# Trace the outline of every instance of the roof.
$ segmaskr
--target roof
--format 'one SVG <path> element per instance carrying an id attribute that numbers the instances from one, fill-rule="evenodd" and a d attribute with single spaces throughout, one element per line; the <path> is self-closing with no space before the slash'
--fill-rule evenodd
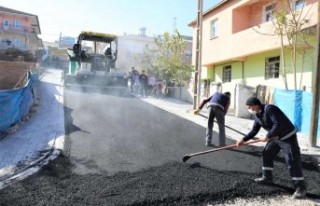
<path id="1" fill-rule="evenodd" d="M 41 34 L 40 25 L 38 18 L 38 16 L 36 15 L 24 12 L 12 9 L 0 6 L 0 12 L 4 12 L 12 14 L 20 15 L 25 16 L 29 16 L 34 18 L 32 18 L 32 22 L 31 26 L 35 28 L 37 33 L 37 34 Z"/>
<path id="2" fill-rule="evenodd" d="M 31 16 L 35 16 L 36 15 L 32 14 L 16 10 L 0 6 L 0 11 L 6 12 L 9 13 L 13 13 L 23 15 Z"/>
<path id="3" fill-rule="evenodd" d="M 82 31 L 79 36 L 78 39 L 79 40 L 95 41 L 102 42 L 110 42 L 115 40 L 119 37 L 117 35 L 106 33 L 95 32 L 89 31 Z"/>

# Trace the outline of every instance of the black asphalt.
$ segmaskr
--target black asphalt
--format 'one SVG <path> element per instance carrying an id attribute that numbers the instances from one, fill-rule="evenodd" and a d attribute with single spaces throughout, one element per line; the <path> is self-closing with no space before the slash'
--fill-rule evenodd
<path id="1" fill-rule="evenodd" d="M 217 152 L 191 158 L 186 163 L 182 163 L 182 157 L 188 153 L 212 149 L 204 146 L 203 127 L 153 106 L 129 95 L 123 96 L 92 90 L 66 89 L 65 95 L 66 144 L 64 152 L 54 161 L 37 174 L 0 191 L 0 205 L 122 205 L 204 205 L 224 202 L 238 197 L 247 198 L 259 196 L 266 198 L 286 194 L 291 194 L 293 190 L 286 165 L 280 155 L 276 160 L 275 168 L 275 185 L 260 185 L 254 182 L 254 178 L 260 175 L 261 167 L 261 148 L 250 146 Z M 302 155 L 303 169 L 308 186 L 308 197 L 320 197 L 320 180 L 318 163 L 310 156 Z M 233 144 L 234 140 L 228 139 L 226 144 Z"/>

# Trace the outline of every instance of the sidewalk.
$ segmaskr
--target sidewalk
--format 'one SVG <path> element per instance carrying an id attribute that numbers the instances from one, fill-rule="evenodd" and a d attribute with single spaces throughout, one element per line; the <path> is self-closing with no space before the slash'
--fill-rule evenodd
<path id="1" fill-rule="evenodd" d="M 50 158 L 51 158 L 58 154 L 58 150 L 63 148 L 64 134 L 63 94 L 63 88 L 61 80 L 61 70 L 47 69 L 45 73 L 40 77 L 40 81 L 37 87 L 35 94 L 39 100 L 39 106 L 35 106 L 36 112 L 32 113 L 30 119 L 17 125 L 12 133 L 0 140 L 0 189 L 13 181 L 21 179 L 39 170 L 44 163 Z"/>

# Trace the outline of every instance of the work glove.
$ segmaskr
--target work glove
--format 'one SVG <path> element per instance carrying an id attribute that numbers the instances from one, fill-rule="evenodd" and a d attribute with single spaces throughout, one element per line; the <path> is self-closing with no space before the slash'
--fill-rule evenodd
<path id="1" fill-rule="evenodd" d="M 197 109 L 192 112 L 196 115 L 198 115 L 200 113 L 200 109 Z"/>

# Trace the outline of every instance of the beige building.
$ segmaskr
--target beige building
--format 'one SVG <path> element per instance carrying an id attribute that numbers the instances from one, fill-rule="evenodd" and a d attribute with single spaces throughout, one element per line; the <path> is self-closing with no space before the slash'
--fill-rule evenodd
<path id="1" fill-rule="evenodd" d="M 259 92 L 259 88 L 265 88 L 261 93 L 262 98 L 267 98 L 268 89 L 272 88 L 293 89 L 311 91 L 313 79 L 312 75 L 315 68 L 316 34 L 316 29 L 318 13 L 318 0 L 291 0 L 289 3 L 293 12 L 301 16 L 301 20 L 306 22 L 300 29 L 304 34 L 308 42 L 298 39 L 296 47 L 297 55 L 295 60 L 291 54 L 290 43 L 285 36 L 283 43 L 284 45 L 284 55 L 282 55 L 281 44 L 281 39 L 276 30 L 276 19 L 273 12 L 278 12 L 284 9 L 283 3 L 288 2 L 284 0 L 223 0 L 218 4 L 203 13 L 202 18 L 202 56 L 201 60 L 202 64 L 201 70 L 202 92 L 202 97 L 212 93 L 217 90 L 224 91 L 230 91 L 232 94 L 232 107 L 236 108 L 236 104 L 242 105 L 244 100 L 255 92 Z M 193 38 L 196 39 L 198 26 L 196 20 L 188 24 L 193 30 Z M 193 53 L 195 54 L 196 42 L 193 42 Z M 210 82 L 210 86 L 204 87 L 204 82 Z M 288 12 L 286 18 L 291 18 Z M 195 65 L 195 55 L 193 61 Z M 210 91 L 204 92 L 205 89 Z"/>

